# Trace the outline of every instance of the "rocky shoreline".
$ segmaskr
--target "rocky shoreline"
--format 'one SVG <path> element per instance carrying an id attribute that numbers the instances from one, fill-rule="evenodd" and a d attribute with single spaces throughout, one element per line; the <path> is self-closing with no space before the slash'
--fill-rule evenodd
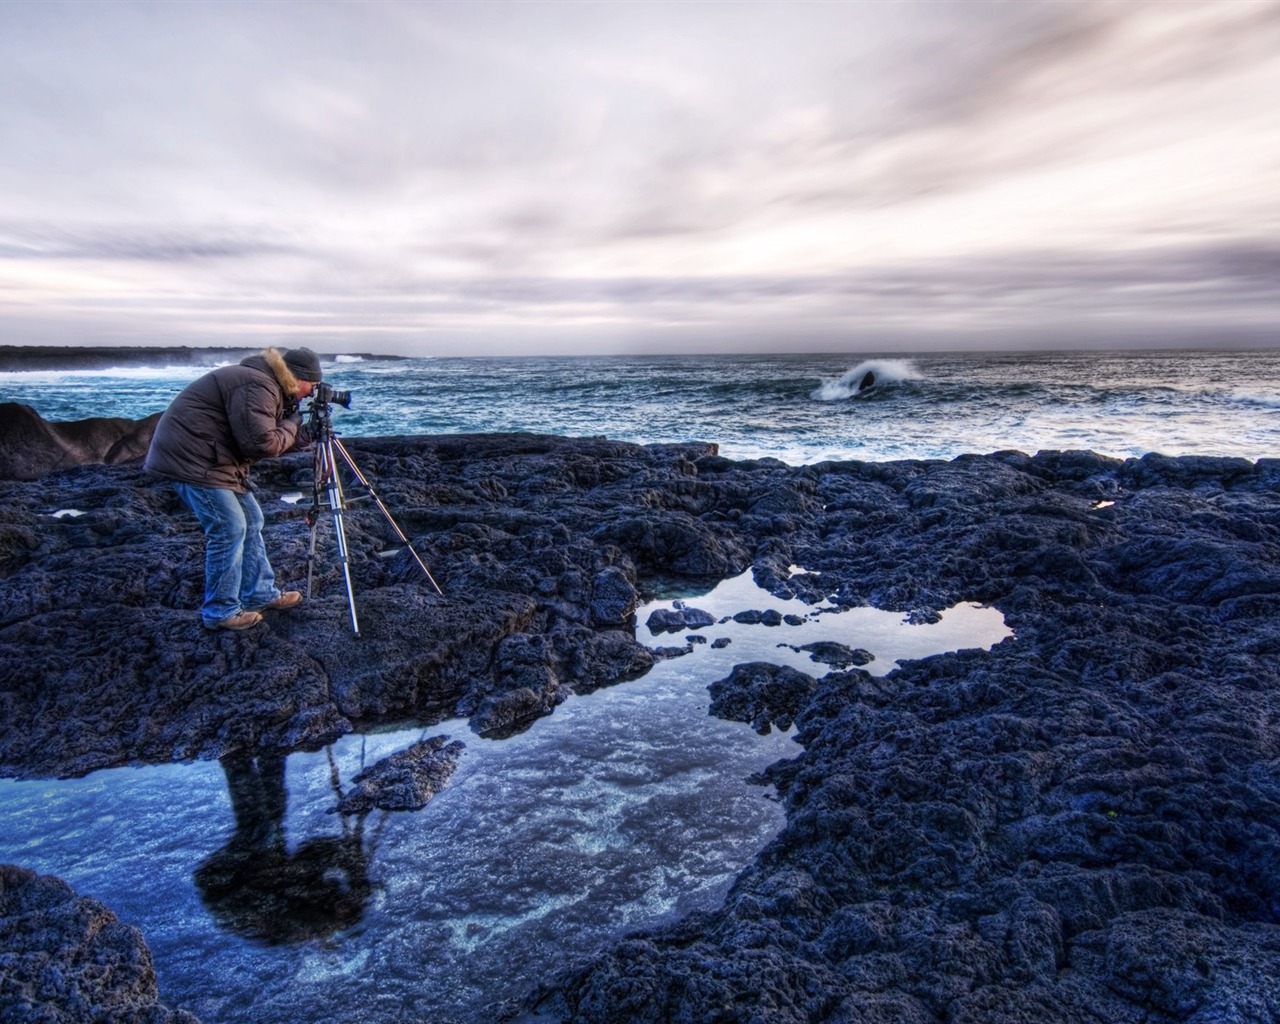
<path id="1" fill-rule="evenodd" d="M 632 621 L 640 596 L 659 577 L 722 579 L 749 569 L 774 594 L 895 610 L 924 619 L 961 600 L 995 604 L 1017 635 L 989 651 L 964 651 L 913 662 L 882 678 L 858 670 L 855 650 L 807 675 L 745 665 L 714 687 L 716 712 L 764 727 L 797 723 L 798 754 L 766 773 L 785 801 L 787 825 L 715 911 L 632 937 L 561 978 L 547 978 L 517 1014 L 553 1021 L 1186 1022 L 1280 1020 L 1280 686 L 1280 462 L 1201 458 L 1116 460 L 1080 452 L 970 456 L 951 461 L 803 465 L 723 460 L 709 444 L 651 446 L 527 435 L 348 439 L 347 443 L 445 590 L 437 597 L 374 511 L 347 517 L 362 636 L 352 638 L 337 560 L 322 553 L 315 600 L 244 635 L 206 633 L 198 622 L 202 537 L 169 488 L 129 464 L 87 465 L 0 487 L 0 775 L 19 778 L 75 776 L 109 766 L 316 748 L 362 724 L 466 715 L 482 735 L 509 735 L 578 694 L 643 674 L 661 642 Z M 276 570 L 295 583 L 304 575 L 307 529 L 296 506 L 264 500 Z M 263 496 L 311 492 L 310 458 L 297 454 L 254 469 Z M 13 995 L 7 958 L 0 1007 L 24 1021 Z"/>

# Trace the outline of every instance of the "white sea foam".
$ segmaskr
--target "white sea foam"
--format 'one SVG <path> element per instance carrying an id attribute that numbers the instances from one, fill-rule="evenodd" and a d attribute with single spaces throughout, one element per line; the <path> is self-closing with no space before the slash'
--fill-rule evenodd
<path id="1" fill-rule="evenodd" d="M 838 401 L 848 399 L 859 392 L 861 383 L 869 372 L 873 375 L 874 384 L 878 386 L 920 379 L 920 374 L 911 360 L 873 359 L 861 362 L 837 380 L 824 382 L 820 387 L 811 393 L 811 398 L 818 401 Z"/>
<path id="2" fill-rule="evenodd" d="M 1256 406 L 1271 409 L 1280 408 L 1280 396 L 1264 394 L 1255 392 L 1237 392 L 1229 396 L 1229 402 L 1246 406 Z"/>
<path id="3" fill-rule="evenodd" d="M 104 368 L 69 368 L 53 370 L 32 370 L 0 371 L 0 384 L 11 383 L 17 385 L 56 385 L 73 381 L 91 381 L 95 379 L 119 379 L 160 381 L 193 379 L 209 370 L 230 363 L 225 362 L 208 365 L 130 366 L 116 366 Z"/>

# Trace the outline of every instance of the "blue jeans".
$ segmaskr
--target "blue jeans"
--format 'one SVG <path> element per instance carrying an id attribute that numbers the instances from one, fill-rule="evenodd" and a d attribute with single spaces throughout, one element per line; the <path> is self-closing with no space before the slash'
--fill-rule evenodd
<path id="1" fill-rule="evenodd" d="M 206 626 L 212 626 L 243 611 L 260 609 L 280 596 L 262 539 L 263 516 L 260 506 L 252 494 L 242 494 L 226 488 L 203 487 L 175 481 L 174 487 L 200 521 L 206 535 L 205 588 L 201 615 Z"/>

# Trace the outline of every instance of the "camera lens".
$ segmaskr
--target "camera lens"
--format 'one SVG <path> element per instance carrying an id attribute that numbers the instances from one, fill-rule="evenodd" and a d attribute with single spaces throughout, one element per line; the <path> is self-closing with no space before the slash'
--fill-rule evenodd
<path id="1" fill-rule="evenodd" d="M 337 404 L 349 409 L 352 399 L 352 392 L 348 390 L 339 390 L 323 382 L 317 382 L 312 395 L 313 405 L 323 406 L 329 403 Z"/>

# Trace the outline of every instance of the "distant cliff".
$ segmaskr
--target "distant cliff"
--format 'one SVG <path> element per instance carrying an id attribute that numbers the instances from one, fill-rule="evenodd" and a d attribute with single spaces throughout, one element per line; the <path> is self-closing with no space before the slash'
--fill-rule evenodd
<path id="1" fill-rule="evenodd" d="M 74 369 L 105 369 L 116 366 L 162 365 L 178 365 L 211 366 L 226 362 L 238 361 L 258 349 L 254 348 L 195 348 L 184 346 L 145 348 L 140 347 L 24 346 L 2 345 L 0 349 L 0 372 L 18 371 Z"/>

